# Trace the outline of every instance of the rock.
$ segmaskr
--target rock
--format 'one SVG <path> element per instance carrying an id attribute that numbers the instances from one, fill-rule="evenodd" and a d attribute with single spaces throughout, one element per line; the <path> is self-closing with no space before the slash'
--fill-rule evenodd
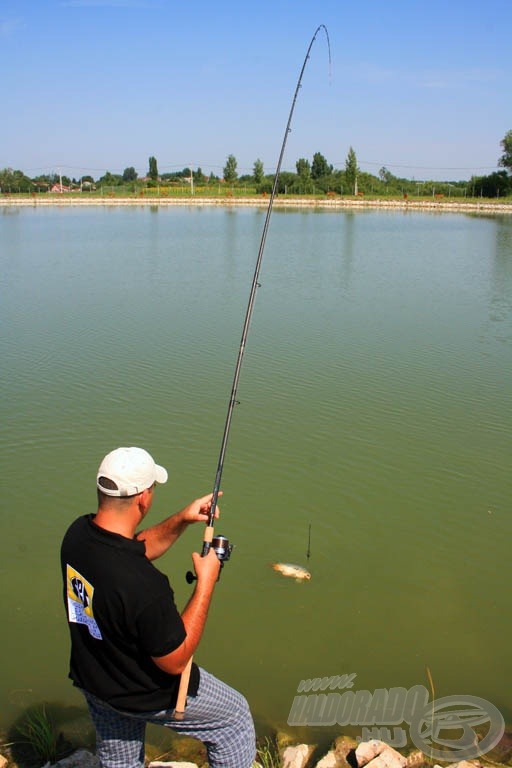
<path id="1" fill-rule="evenodd" d="M 339 768 L 340 764 L 337 757 L 335 751 L 331 750 L 323 757 L 320 760 L 316 765 L 316 768 Z"/>
<path id="2" fill-rule="evenodd" d="M 329 751 L 320 760 L 314 768 L 352 768 L 347 758 L 350 752 L 354 753 L 358 743 L 356 740 L 346 736 L 342 736 L 337 738 Z"/>
<path id="3" fill-rule="evenodd" d="M 340 736 L 335 741 L 333 747 L 335 753 L 338 760 L 337 765 L 341 768 L 352 768 L 352 764 L 349 759 L 349 755 L 354 755 L 358 744 L 357 740 L 347 736 Z"/>
<path id="4" fill-rule="evenodd" d="M 295 746 L 289 746 L 284 749 L 282 756 L 282 768 L 306 768 L 315 749 L 315 747 L 310 745 L 302 744 Z"/>
<path id="5" fill-rule="evenodd" d="M 294 746 L 296 743 L 296 737 L 287 732 L 283 731 L 277 731 L 275 738 L 276 745 L 280 754 L 287 746 Z"/>
<path id="6" fill-rule="evenodd" d="M 512 730 L 509 729 L 504 732 L 502 737 L 499 742 L 487 755 L 492 762 L 509 763 L 512 759 Z M 482 756 L 484 763 L 486 756 Z"/>
<path id="7" fill-rule="evenodd" d="M 481 764 L 477 761 L 471 761 L 463 760 L 452 764 L 452 768 L 481 768 Z"/>
<path id="8" fill-rule="evenodd" d="M 100 762 L 97 756 L 86 750 L 81 749 L 76 751 L 71 755 L 61 760 L 54 764 L 53 768 L 100 768 Z"/>
<path id="9" fill-rule="evenodd" d="M 384 742 L 373 739 L 366 742 L 361 742 L 355 750 L 355 755 L 358 767 L 360 768 L 371 763 L 370 768 L 405 768 L 407 762 L 406 758 Z"/>
<path id="10" fill-rule="evenodd" d="M 195 763 L 174 761 L 169 762 L 161 761 L 153 761 L 149 763 L 148 768 L 198 768 Z"/>
<path id="11" fill-rule="evenodd" d="M 334 743 L 334 748 L 337 754 L 341 756 L 346 756 L 352 749 L 356 749 L 359 743 L 356 739 L 352 738 L 353 737 L 342 735 L 344 736 L 337 737 Z"/>

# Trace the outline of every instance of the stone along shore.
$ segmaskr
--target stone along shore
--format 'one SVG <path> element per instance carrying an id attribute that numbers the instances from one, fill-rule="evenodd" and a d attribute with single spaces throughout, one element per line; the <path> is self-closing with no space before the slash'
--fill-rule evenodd
<path id="1" fill-rule="evenodd" d="M 354 210 L 377 209 L 386 210 L 497 214 L 512 214 L 512 201 L 470 201 L 438 199 L 428 200 L 393 199 L 385 200 L 373 200 L 362 197 L 352 198 L 283 198 L 276 196 L 274 203 L 274 208 L 289 209 Z M 6 196 L 0 199 L 0 207 L 46 207 L 119 206 L 154 206 L 165 207 L 180 206 L 209 207 L 248 207 L 267 208 L 269 203 L 269 197 L 206 197 L 194 196 L 172 197 L 153 197 L 147 196 L 118 198 L 114 197 L 58 196 L 38 195 L 26 198 Z"/>

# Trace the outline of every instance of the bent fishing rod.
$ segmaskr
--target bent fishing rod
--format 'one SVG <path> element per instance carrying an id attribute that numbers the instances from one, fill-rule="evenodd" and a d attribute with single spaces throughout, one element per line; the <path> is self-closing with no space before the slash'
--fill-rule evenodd
<path id="1" fill-rule="evenodd" d="M 204 535 L 201 556 L 206 556 L 212 545 L 221 563 L 221 568 L 230 556 L 233 547 L 225 536 L 214 536 L 214 525 L 215 511 L 218 499 L 234 408 L 237 403 L 237 393 L 241 369 L 254 307 L 257 290 L 260 286 L 259 277 L 274 201 L 278 187 L 282 163 L 300 88 L 312 47 L 320 30 L 324 30 L 327 42 L 330 68 L 331 62 L 330 42 L 327 27 L 323 23 L 317 27 L 308 47 L 296 85 L 280 151 L 261 237 L 243 328 L 234 374 L 221 445 L 209 513 Z M 175 719 L 183 719 L 192 658 L 191 657 L 181 677 L 180 686 L 174 715 Z M 186 578 L 190 584 L 196 579 L 195 575 L 189 571 Z"/>
<path id="2" fill-rule="evenodd" d="M 303 77 L 312 47 L 320 30 L 324 30 L 327 42 L 329 55 L 329 67 L 331 62 L 330 42 L 327 27 L 321 23 L 317 28 L 311 40 L 298 78 L 279 156 L 264 224 L 249 297 L 237 359 L 221 445 L 213 490 L 210 510 L 203 541 L 202 556 L 206 556 L 211 547 L 214 536 L 214 528 L 213 524 L 218 498 L 234 408 L 237 403 L 237 393 L 241 369 L 254 307 L 257 290 L 260 286 L 259 277 L 273 206 L 278 187 L 282 163 L 289 134 L 291 130 L 291 123 Z M 220 539 L 218 556 L 224 551 L 228 554 L 220 560 L 227 560 L 230 554 L 229 543 L 224 537 L 216 537 Z"/>

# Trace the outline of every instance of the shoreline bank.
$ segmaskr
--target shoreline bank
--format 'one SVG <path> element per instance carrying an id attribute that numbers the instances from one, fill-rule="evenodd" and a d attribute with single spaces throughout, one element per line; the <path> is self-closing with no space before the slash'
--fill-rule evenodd
<path id="1" fill-rule="evenodd" d="M 336 198 L 332 199 L 302 198 L 281 198 L 277 196 L 274 201 L 274 208 L 289 209 L 348 210 L 363 210 L 367 209 L 409 211 L 426 211 L 444 213 L 465 213 L 512 214 L 512 202 L 491 202 L 487 201 L 477 202 L 470 201 L 466 202 L 446 200 L 418 201 L 406 199 L 375 200 L 360 198 Z M 0 207 L 47 207 L 51 206 L 64 208 L 73 207 L 107 206 L 118 207 L 128 206 L 155 207 L 226 207 L 230 208 L 243 207 L 268 208 L 269 198 L 239 197 L 139 197 L 135 198 L 97 197 L 84 198 L 62 196 L 57 197 L 37 196 L 32 198 L 0 197 Z"/>

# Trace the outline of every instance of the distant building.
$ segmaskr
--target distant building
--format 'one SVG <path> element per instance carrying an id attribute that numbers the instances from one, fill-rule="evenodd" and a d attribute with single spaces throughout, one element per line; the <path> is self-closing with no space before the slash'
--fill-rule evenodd
<path id="1" fill-rule="evenodd" d="M 53 193 L 60 193 L 71 192 L 71 188 L 68 186 L 66 186 L 58 183 L 53 185 L 50 191 Z"/>

